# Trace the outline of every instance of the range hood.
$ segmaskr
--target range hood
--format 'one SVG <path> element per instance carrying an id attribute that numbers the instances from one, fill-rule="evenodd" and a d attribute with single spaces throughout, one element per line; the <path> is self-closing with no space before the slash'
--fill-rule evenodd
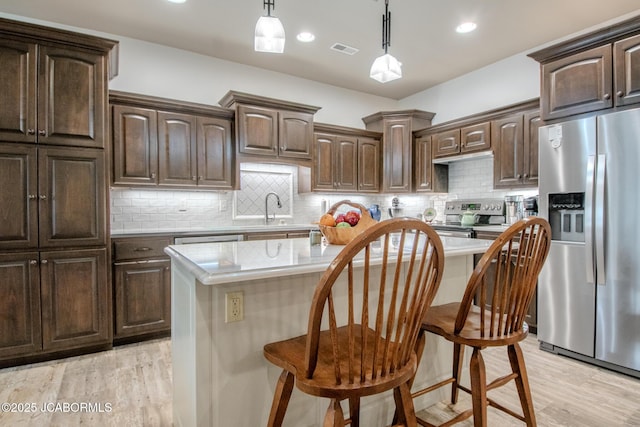
<path id="1" fill-rule="evenodd" d="M 474 153 L 470 153 L 433 159 L 432 162 L 434 164 L 448 164 L 453 162 L 457 162 L 485 158 L 493 158 L 493 153 L 492 149 L 487 151 L 483 151 Z"/>

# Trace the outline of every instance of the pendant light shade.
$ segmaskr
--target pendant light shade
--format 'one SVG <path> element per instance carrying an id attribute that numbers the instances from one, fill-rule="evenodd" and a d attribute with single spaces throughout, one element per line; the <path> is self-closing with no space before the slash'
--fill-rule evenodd
<path id="1" fill-rule="evenodd" d="M 394 57 L 388 53 L 388 48 L 390 45 L 390 35 L 391 15 L 388 9 L 388 0 L 385 0 L 385 13 L 382 18 L 382 46 L 385 53 L 381 57 L 376 58 L 370 69 L 370 77 L 382 83 L 384 83 L 401 78 L 402 76 L 401 63 Z"/>
<path id="2" fill-rule="evenodd" d="M 396 58 L 386 52 L 385 54 L 375 59 L 375 60 L 371 67 L 370 73 L 370 77 L 382 83 L 384 83 L 401 78 L 402 76 L 401 63 Z"/>
<path id="3" fill-rule="evenodd" d="M 264 5 L 267 9 L 267 16 L 263 16 L 258 19 L 255 29 L 254 47 L 255 51 L 274 53 L 283 53 L 285 42 L 285 33 L 284 28 L 280 20 L 270 14 L 271 7 L 275 7 L 274 2 L 276 0 L 264 0 Z"/>

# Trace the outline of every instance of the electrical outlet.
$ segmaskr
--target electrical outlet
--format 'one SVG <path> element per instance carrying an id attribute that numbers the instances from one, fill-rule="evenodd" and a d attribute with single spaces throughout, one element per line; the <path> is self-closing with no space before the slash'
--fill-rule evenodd
<path id="1" fill-rule="evenodd" d="M 219 202 L 219 211 L 222 212 L 227 211 L 227 200 L 223 199 L 220 199 Z"/>
<path id="2" fill-rule="evenodd" d="M 243 297 L 243 291 L 238 291 L 236 292 L 229 292 L 225 294 L 225 323 L 235 322 L 243 320 L 244 316 Z"/>

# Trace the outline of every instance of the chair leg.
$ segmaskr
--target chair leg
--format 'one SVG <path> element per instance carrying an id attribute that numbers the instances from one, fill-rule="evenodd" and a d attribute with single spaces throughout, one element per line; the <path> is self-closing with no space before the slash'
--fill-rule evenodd
<path id="1" fill-rule="evenodd" d="M 349 414 L 351 421 L 351 427 L 359 427 L 360 400 L 359 398 L 355 397 L 349 399 Z"/>
<path id="2" fill-rule="evenodd" d="M 291 396 L 294 383 L 294 375 L 284 369 L 279 378 L 274 395 L 270 414 L 267 426 L 270 427 L 281 427 L 289 401 Z"/>
<path id="3" fill-rule="evenodd" d="M 339 400 L 335 399 L 331 399 L 330 403 L 325 416 L 323 427 L 344 427 L 345 423 L 344 414 Z"/>
<path id="4" fill-rule="evenodd" d="M 451 397 L 451 403 L 456 405 L 458 398 L 459 393 L 458 385 L 460 380 L 462 369 L 462 364 L 464 353 L 464 347 L 460 344 L 454 343 L 453 363 L 452 374 L 454 381 L 452 384 Z"/>
<path id="5" fill-rule="evenodd" d="M 471 383 L 472 399 L 474 423 L 474 427 L 487 427 L 487 392 L 486 375 L 484 362 L 479 348 L 474 347 L 470 363 L 470 371 Z"/>
<path id="6" fill-rule="evenodd" d="M 408 383 L 404 383 L 394 389 L 394 397 L 396 405 L 396 414 L 394 418 L 394 425 L 400 425 L 408 427 L 417 427 L 417 422 L 410 389 Z"/>
<path id="7" fill-rule="evenodd" d="M 532 399 L 523 354 L 520 347 L 517 343 L 508 346 L 508 354 L 512 370 L 512 371 L 518 375 L 515 381 L 519 396 L 525 420 L 528 427 L 532 427 L 536 426 L 536 422 Z"/>

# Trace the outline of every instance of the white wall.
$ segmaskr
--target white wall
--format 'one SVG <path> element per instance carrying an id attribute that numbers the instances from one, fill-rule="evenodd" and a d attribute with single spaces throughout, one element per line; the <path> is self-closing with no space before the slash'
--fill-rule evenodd
<path id="1" fill-rule="evenodd" d="M 437 113 L 431 123 L 436 124 L 516 103 L 538 97 L 540 93 L 539 63 L 522 53 L 505 59 L 462 76 L 403 99 L 399 103 L 400 108 L 415 108 Z"/>

